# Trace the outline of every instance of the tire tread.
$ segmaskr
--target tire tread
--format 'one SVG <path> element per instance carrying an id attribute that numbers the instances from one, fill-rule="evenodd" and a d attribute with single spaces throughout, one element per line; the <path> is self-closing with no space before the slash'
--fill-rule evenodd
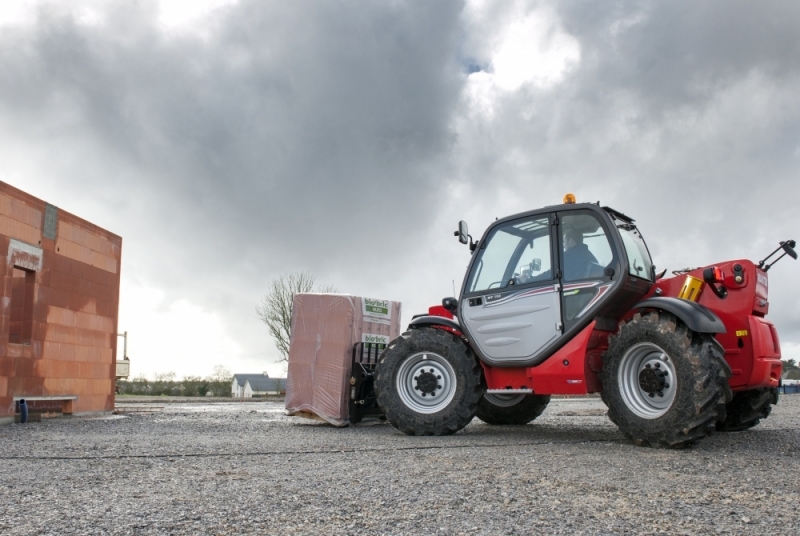
<path id="1" fill-rule="evenodd" d="M 725 417 L 725 403 L 731 399 L 729 383 L 730 371 L 716 342 L 711 335 L 695 333 L 673 315 L 659 310 L 643 314 L 638 313 L 620 327 L 618 333 L 609 339 L 609 350 L 605 353 L 601 379 L 603 384 L 602 399 L 609 409 L 608 416 L 636 445 L 669 448 L 684 448 L 692 445 L 715 431 L 717 422 Z M 669 355 L 674 362 L 676 357 L 685 360 L 690 369 L 691 389 L 679 391 L 672 409 L 665 415 L 651 420 L 640 418 L 628 410 L 618 391 L 615 366 L 630 346 L 642 341 L 654 341 L 670 347 Z"/>
<path id="2" fill-rule="evenodd" d="M 384 410 L 387 420 L 399 430 L 408 435 L 424 436 L 453 434 L 465 427 L 474 417 L 485 389 L 482 379 L 482 370 L 479 364 L 465 343 L 446 331 L 433 328 L 418 328 L 408 330 L 391 342 L 381 356 L 376 370 L 375 388 L 378 404 Z M 434 414 L 418 414 L 406 406 L 397 394 L 394 382 L 394 374 L 403 358 L 412 353 L 423 350 L 434 351 L 449 359 L 464 385 L 457 387 L 457 396 L 453 404 Z M 458 389 L 462 389 L 460 401 L 458 395 Z"/>

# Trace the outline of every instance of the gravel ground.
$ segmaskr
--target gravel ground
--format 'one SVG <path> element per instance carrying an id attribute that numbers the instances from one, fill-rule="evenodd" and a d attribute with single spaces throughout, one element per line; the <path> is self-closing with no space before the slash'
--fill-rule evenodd
<path id="1" fill-rule="evenodd" d="M 798 534 L 800 528 L 800 395 L 784 395 L 770 418 L 750 431 L 717 435 L 688 450 L 670 451 L 635 447 L 607 419 L 600 399 L 555 399 L 538 421 L 523 427 L 491 427 L 476 420 L 455 437 L 407 437 L 383 422 L 340 429 L 317 422 L 282 415 L 282 402 L 241 403 L 185 402 L 168 404 L 119 402 L 129 413 L 101 418 L 67 417 L 29 424 L 0 427 L 0 534 L 259 534 L 268 532 L 300 534 Z"/>

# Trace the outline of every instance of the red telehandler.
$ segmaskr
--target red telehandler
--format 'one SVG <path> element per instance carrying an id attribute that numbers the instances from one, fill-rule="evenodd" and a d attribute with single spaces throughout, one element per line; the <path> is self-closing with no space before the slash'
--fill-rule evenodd
<path id="1" fill-rule="evenodd" d="M 768 319 L 768 269 L 786 254 L 796 259 L 795 242 L 789 239 L 759 264 L 743 259 L 674 272 L 675 277 L 664 277 L 666 271 L 657 274 L 644 241 L 633 219 L 611 208 L 587 203 L 577 204 L 570 193 L 562 204 L 510 216 L 493 222 L 479 241 L 474 243 L 463 220 L 455 234 L 473 253 L 458 298 L 446 298 L 426 315 L 413 318 L 407 331 L 388 345 L 375 368 L 375 390 L 378 403 L 393 426 L 411 435 L 440 435 L 456 433 L 476 416 L 491 425 L 522 425 L 542 414 L 552 395 L 601 394 L 611 420 L 638 445 L 673 448 L 687 447 L 715 431 L 747 430 L 769 415 L 776 398 L 782 366 L 778 334 Z M 768 260 L 782 250 L 783 254 L 769 265 Z"/>

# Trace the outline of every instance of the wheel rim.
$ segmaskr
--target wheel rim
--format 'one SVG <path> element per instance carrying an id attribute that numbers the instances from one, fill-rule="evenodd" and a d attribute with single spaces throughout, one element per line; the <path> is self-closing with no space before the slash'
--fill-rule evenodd
<path id="1" fill-rule="evenodd" d="M 501 394 L 485 393 L 484 396 L 485 400 L 495 406 L 505 408 L 514 406 L 521 402 L 526 395 L 524 394 Z"/>
<path id="2" fill-rule="evenodd" d="M 421 352 L 412 355 L 404 361 L 398 371 L 396 382 L 397 391 L 404 404 L 417 413 L 428 414 L 436 413 L 447 406 L 454 398 L 457 385 L 455 370 L 449 362 L 440 355 L 430 352 Z"/>
<path id="3" fill-rule="evenodd" d="M 674 401 L 677 390 L 677 376 L 674 364 L 665 351 L 655 344 L 647 342 L 634 345 L 626 351 L 621 360 L 618 379 L 621 395 L 628 408 L 638 416 L 647 419 L 654 419 L 666 414 Z"/>

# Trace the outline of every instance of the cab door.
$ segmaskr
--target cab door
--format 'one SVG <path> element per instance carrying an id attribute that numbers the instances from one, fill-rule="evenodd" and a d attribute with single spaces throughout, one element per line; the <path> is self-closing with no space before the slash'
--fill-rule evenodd
<path id="1" fill-rule="evenodd" d="M 562 275 L 561 279 L 563 298 L 562 304 L 564 325 L 566 331 L 590 314 L 591 310 L 598 304 L 611 288 L 612 276 L 618 267 L 608 235 L 608 231 L 597 216 L 589 211 L 582 210 L 576 211 L 572 211 L 559 213 L 559 254 L 561 258 Z"/>
<path id="2" fill-rule="evenodd" d="M 478 251 L 467 281 L 460 306 L 460 321 L 486 360 L 491 363 L 510 363 L 529 360 L 562 333 L 560 289 L 557 267 L 554 262 L 557 245 L 554 214 L 539 215 L 505 223 L 492 230 Z"/>

